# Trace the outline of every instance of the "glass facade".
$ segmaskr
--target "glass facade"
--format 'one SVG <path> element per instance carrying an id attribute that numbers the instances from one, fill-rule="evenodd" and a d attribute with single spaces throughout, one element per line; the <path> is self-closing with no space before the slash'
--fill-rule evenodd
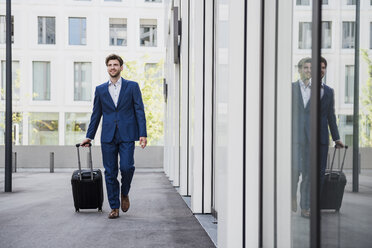
<path id="1" fill-rule="evenodd" d="M 123 18 L 110 18 L 109 20 L 110 34 L 110 45 L 113 46 L 127 46 L 127 20 Z"/>
<path id="2" fill-rule="evenodd" d="M 157 46 L 157 21 L 155 20 L 149 20 L 141 19 L 140 22 L 140 46 L 150 47 L 154 47 Z"/>
<path id="3" fill-rule="evenodd" d="M 38 112 L 40 113 L 29 113 L 29 141 L 28 145 L 58 145 L 59 143 L 58 126 L 59 122 L 58 113 L 44 113 Z"/>
<path id="4" fill-rule="evenodd" d="M 0 44 L 5 44 L 6 42 L 6 16 L 4 15 L 0 15 Z M 12 27 L 11 38 L 13 44 L 14 42 L 14 18 L 12 15 Z"/>
<path id="5" fill-rule="evenodd" d="M 19 61 L 13 61 L 12 64 L 12 99 L 16 101 L 20 100 L 20 92 L 21 86 L 20 73 L 20 66 Z M 6 92 L 5 93 L 6 87 L 6 61 L 1 61 L 1 85 L 0 89 L 1 93 L 1 100 L 5 100 L 5 96 Z"/>
<path id="6" fill-rule="evenodd" d="M 35 100 L 40 100 L 47 101 L 51 100 L 51 77 L 50 66 L 50 62 L 33 61 L 33 88 L 32 99 Z"/>
<path id="7" fill-rule="evenodd" d="M 342 22 L 342 48 L 347 48 L 345 49 L 354 48 L 355 38 L 355 22 Z"/>
<path id="8" fill-rule="evenodd" d="M 86 28 L 87 30 L 86 18 L 80 17 L 69 17 L 69 45 L 85 45 L 87 44 L 86 37 Z"/>
<path id="9" fill-rule="evenodd" d="M 74 62 L 74 101 L 90 101 L 92 97 L 91 98 L 92 92 L 92 67 L 90 62 Z"/>
<path id="10" fill-rule="evenodd" d="M 55 26 L 55 17 L 38 17 L 38 44 L 55 44 L 55 37 L 56 33 Z"/>
<path id="11" fill-rule="evenodd" d="M 86 133 L 89 125 L 91 113 L 65 113 L 65 145 L 73 145 L 80 142 L 86 137 Z"/>

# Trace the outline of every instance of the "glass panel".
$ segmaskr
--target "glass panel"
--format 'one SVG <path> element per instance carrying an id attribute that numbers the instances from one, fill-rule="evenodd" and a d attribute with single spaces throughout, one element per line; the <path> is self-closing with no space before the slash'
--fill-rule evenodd
<path id="1" fill-rule="evenodd" d="M 0 44 L 5 44 L 6 42 L 6 16 L 4 15 L 0 15 Z M 13 44 L 14 42 L 14 16 L 12 16 L 12 27 L 11 38 Z"/>
<path id="2" fill-rule="evenodd" d="M 322 4 L 324 5 L 328 5 L 328 0 L 322 0 Z"/>
<path id="3" fill-rule="evenodd" d="M 328 80 L 327 85 L 334 89 L 333 93 L 335 101 L 334 110 L 339 115 L 338 126 L 339 136 L 329 120 L 330 139 L 328 151 L 328 168 L 322 171 L 323 178 L 321 186 L 321 247 L 371 247 L 370 231 L 372 226 L 372 217 L 369 213 L 372 200 L 372 189 L 371 185 L 372 173 L 372 168 L 369 157 L 372 151 L 370 128 L 372 114 L 371 109 L 371 70 L 372 66 L 371 61 L 372 57 L 368 47 L 370 43 L 370 19 L 372 12 L 371 8 L 362 8 L 365 1 L 361 1 L 359 43 L 359 60 L 355 61 L 355 50 L 357 46 L 355 37 L 356 25 L 356 8 L 342 9 L 338 0 L 333 2 L 333 9 L 323 10 L 322 16 L 332 16 L 333 23 L 343 23 L 340 27 L 342 36 L 336 36 L 333 44 L 341 44 L 343 48 L 347 50 L 338 49 L 323 51 L 323 56 L 328 59 Z M 333 146 L 338 139 L 346 145 L 353 146 L 348 149 L 337 149 L 331 173 L 332 160 L 335 150 Z M 355 86 L 359 86 L 359 99 L 355 99 Z M 357 148 L 353 142 L 358 142 L 359 150 L 354 158 L 353 150 Z M 347 0 L 342 4 L 355 5 L 356 1 Z M 354 109 L 356 101 L 359 103 L 358 116 Z M 344 166 L 341 170 L 344 153 L 346 152 Z M 356 73 L 359 73 L 359 80 L 355 82 Z M 353 159 L 359 159 L 359 163 L 354 163 Z M 354 132 L 354 128 L 358 129 L 359 134 Z M 355 181 L 355 177 L 359 177 L 359 182 Z M 354 127 L 355 123 L 359 126 Z"/>
<path id="4" fill-rule="evenodd" d="M 80 18 L 70 17 L 69 20 L 69 44 L 72 45 L 86 45 L 86 18 Z"/>
<path id="5" fill-rule="evenodd" d="M 213 146 L 213 191 L 212 206 L 215 217 L 218 217 L 218 213 L 220 210 L 220 203 L 222 199 L 219 198 L 220 193 L 224 191 L 224 177 L 225 167 L 227 163 L 227 145 L 226 147 L 228 136 L 228 116 L 229 75 L 229 68 L 230 64 L 229 59 L 229 37 L 225 34 L 229 33 L 229 1 L 225 0 L 218 0 L 215 8 L 215 35 L 214 66 L 215 70 L 214 81 L 214 89 L 213 116 L 214 118 L 213 123 L 214 127 L 213 138 L 214 141 Z"/>
<path id="6" fill-rule="evenodd" d="M 16 101 L 20 100 L 20 90 L 21 86 L 20 77 L 20 66 L 18 61 L 13 61 L 12 64 L 12 99 Z M 1 89 L 0 87 L 1 100 L 5 100 L 5 96 L 6 92 L 5 93 L 6 87 L 6 61 L 1 61 Z"/>
<path id="7" fill-rule="evenodd" d="M 354 66 L 352 65 L 346 65 L 345 68 L 345 103 L 353 103 L 354 95 Z"/>
<path id="8" fill-rule="evenodd" d="M 355 22 L 342 22 L 342 29 L 343 27 L 342 34 L 342 48 L 354 48 L 355 36 Z"/>
<path id="9" fill-rule="evenodd" d="M 89 125 L 90 119 L 90 113 L 65 113 L 65 145 L 73 145 L 80 142 L 86 137 L 86 132 Z"/>
<path id="10" fill-rule="evenodd" d="M 55 17 L 38 17 L 38 44 L 55 44 Z"/>
<path id="11" fill-rule="evenodd" d="M 310 0 L 296 0 L 296 5 L 310 5 Z"/>
<path id="12" fill-rule="evenodd" d="M 372 49 L 372 21 L 370 24 L 370 38 L 369 36 L 370 44 L 370 49 Z"/>
<path id="13" fill-rule="evenodd" d="M 38 62 L 34 61 L 33 64 L 33 100 L 50 100 L 50 62 Z"/>
<path id="14" fill-rule="evenodd" d="M 110 45 L 115 46 L 127 46 L 127 24 L 126 19 L 122 18 L 111 18 L 109 19 L 110 25 L 109 23 L 110 29 Z"/>
<path id="15" fill-rule="evenodd" d="M 311 26 L 311 22 L 300 22 L 299 25 L 299 37 L 298 48 L 301 49 L 311 49 L 311 32 L 312 27 Z"/>
<path id="16" fill-rule="evenodd" d="M 157 27 L 156 20 L 141 20 L 140 31 L 140 45 L 148 47 L 157 46 Z"/>
<path id="17" fill-rule="evenodd" d="M 29 113 L 29 145 L 59 145 L 58 126 L 58 119 L 59 113 Z"/>
<path id="18" fill-rule="evenodd" d="M 321 47 L 324 48 L 331 48 L 332 46 L 332 22 L 330 21 L 325 21 L 323 22 L 322 23 L 322 42 Z"/>
<path id="19" fill-rule="evenodd" d="M 160 3 L 163 1 L 161 0 L 145 0 L 145 2 L 149 2 Z"/>
<path id="20" fill-rule="evenodd" d="M 74 65 L 74 100 L 77 101 L 91 101 L 92 81 L 91 62 L 75 62 Z"/>
<path id="21" fill-rule="evenodd" d="M 23 133 L 23 114 L 18 112 L 13 112 L 12 119 L 13 120 L 12 137 L 13 144 L 18 145 L 22 145 Z M 4 145 L 5 143 L 5 112 L 0 112 L 0 145 Z"/>

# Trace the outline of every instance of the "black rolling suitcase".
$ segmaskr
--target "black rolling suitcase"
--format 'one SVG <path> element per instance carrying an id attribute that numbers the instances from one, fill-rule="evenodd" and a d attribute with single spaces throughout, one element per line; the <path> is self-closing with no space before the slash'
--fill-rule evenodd
<path id="1" fill-rule="evenodd" d="M 346 152 L 348 147 L 345 146 L 342 164 L 337 171 L 333 169 L 334 161 L 335 156 L 337 148 L 335 147 L 332 160 L 331 167 L 325 171 L 324 182 L 322 188 L 320 203 L 320 208 L 322 209 L 339 211 L 341 206 L 344 193 L 345 186 L 347 181 L 344 173 L 343 172 L 343 168 L 345 160 Z"/>
<path id="2" fill-rule="evenodd" d="M 76 212 L 79 212 L 79 209 L 93 209 L 98 208 L 98 211 L 102 211 L 103 197 L 103 191 L 102 174 L 100 169 L 93 170 L 91 150 L 91 143 L 89 147 L 90 161 L 90 170 L 81 170 L 80 154 L 79 151 L 80 144 L 76 144 L 78 156 L 78 163 L 79 169 L 73 172 L 71 180 L 74 203 L 75 208 Z"/>

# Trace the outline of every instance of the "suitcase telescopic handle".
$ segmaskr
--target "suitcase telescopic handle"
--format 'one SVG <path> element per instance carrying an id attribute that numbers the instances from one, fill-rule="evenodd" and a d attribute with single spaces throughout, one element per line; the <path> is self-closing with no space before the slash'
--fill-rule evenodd
<path id="1" fill-rule="evenodd" d="M 82 180 L 82 179 L 81 162 L 79 148 L 81 145 L 80 143 L 76 144 L 78 157 L 79 176 L 79 179 Z M 90 161 L 89 160 L 91 172 L 91 179 L 93 182 L 93 172 L 92 155 L 91 148 L 92 144 L 90 143 L 88 143 L 89 147 Z"/>
<path id="2" fill-rule="evenodd" d="M 342 148 L 336 145 L 334 147 L 334 151 L 332 161 L 331 163 L 330 174 L 332 174 L 334 162 L 335 157 L 336 153 L 337 148 L 338 149 L 340 149 Z M 344 152 L 343 159 L 340 170 L 342 172 L 343 170 L 346 154 L 348 147 L 346 144 L 344 147 L 345 148 Z M 329 181 L 330 179 L 332 177 L 329 177 Z"/>

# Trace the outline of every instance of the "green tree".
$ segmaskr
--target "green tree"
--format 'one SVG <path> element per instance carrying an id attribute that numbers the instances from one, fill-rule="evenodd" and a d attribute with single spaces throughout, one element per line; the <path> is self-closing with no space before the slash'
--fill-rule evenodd
<path id="1" fill-rule="evenodd" d="M 145 109 L 147 125 L 148 145 L 163 145 L 163 133 L 164 127 L 163 123 L 164 113 L 164 108 L 163 85 L 162 76 L 163 66 L 164 62 L 162 61 L 153 64 L 145 63 L 138 65 L 137 61 L 127 61 L 123 60 L 125 61 L 124 68 L 122 75 L 125 79 L 132 80 L 138 82 L 140 86 Z M 146 55 L 144 59 L 147 57 Z"/>
<path id="2" fill-rule="evenodd" d="M 360 118 L 361 122 L 360 124 L 361 128 L 361 140 L 360 142 L 361 146 L 367 147 L 371 147 L 372 145 L 372 134 L 370 130 L 372 123 L 372 62 L 368 55 L 367 50 L 363 49 L 361 49 L 361 53 L 363 58 L 367 64 L 368 66 L 368 79 L 365 85 L 363 86 L 362 91 L 361 104 L 362 106 Z"/>

